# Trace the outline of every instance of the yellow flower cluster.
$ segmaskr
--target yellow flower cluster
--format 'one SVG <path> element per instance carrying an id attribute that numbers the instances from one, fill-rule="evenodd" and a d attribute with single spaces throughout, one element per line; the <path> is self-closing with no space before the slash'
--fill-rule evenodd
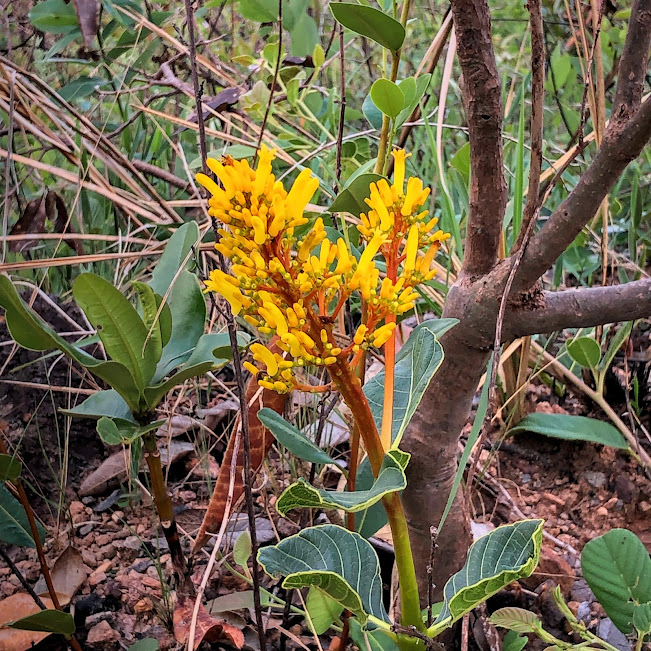
<path id="1" fill-rule="evenodd" d="M 448 236 L 441 231 L 430 233 L 437 220 L 426 220 L 427 212 L 417 212 L 429 195 L 419 179 L 410 178 L 404 194 L 405 152 L 393 152 L 396 162 L 393 186 L 383 180 L 371 186 L 371 196 L 367 200 L 370 210 L 363 218 L 359 229 L 367 245 L 358 261 L 342 237 L 334 243 L 328 238 L 323 220 L 319 217 L 305 234 L 297 236 L 295 230 L 309 222 L 304 213 L 319 184 L 308 169 L 301 171 L 288 193 L 272 173 L 273 152 L 262 146 L 256 170 L 246 160 L 206 161 L 221 183 L 221 187 L 207 175 L 199 174 L 196 179 L 210 191 L 209 214 L 227 225 L 218 231 L 221 240 L 215 246 L 231 263 L 231 274 L 215 269 L 206 283 L 206 291 L 216 291 L 229 301 L 234 314 L 239 314 L 262 333 L 277 336 L 277 346 L 286 354 L 273 353 L 262 344 L 252 344 L 253 359 L 265 370 L 246 362 L 247 369 L 256 374 L 262 387 L 284 392 L 298 385 L 293 369 L 307 365 L 330 366 L 371 345 L 381 347 L 391 336 L 396 324 L 384 320 L 412 309 L 417 296 L 413 286 L 432 277 L 431 262 L 440 245 Z M 334 335 L 333 323 L 352 292 L 358 292 L 366 302 L 368 317 L 354 334 L 352 342 L 343 348 Z M 387 277 L 381 280 L 375 259 L 380 252 L 387 262 Z M 424 247 L 429 247 L 423 256 L 418 253 Z"/>

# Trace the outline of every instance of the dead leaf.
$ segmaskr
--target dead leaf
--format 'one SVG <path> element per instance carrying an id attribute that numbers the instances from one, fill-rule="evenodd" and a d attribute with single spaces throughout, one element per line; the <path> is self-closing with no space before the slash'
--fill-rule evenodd
<path id="1" fill-rule="evenodd" d="M 46 198 L 47 194 L 41 197 L 28 202 L 21 216 L 11 230 L 9 235 L 25 235 L 31 233 L 42 233 L 45 226 L 45 222 L 48 212 Z M 30 250 L 36 247 L 39 243 L 38 239 L 24 239 L 24 240 L 9 241 L 9 250 L 13 252 L 22 252 Z"/>
<path id="2" fill-rule="evenodd" d="M 206 605 L 207 611 L 211 614 L 223 613 L 238 610 L 254 608 L 253 591 L 249 590 L 247 591 L 237 592 L 221 596 L 209 601 Z"/>
<path id="3" fill-rule="evenodd" d="M 73 547 L 69 546 L 57 559 L 50 570 L 52 581 L 60 603 L 63 608 L 70 603 L 72 597 L 87 578 L 88 574 L 88 569 L 84 563 L 80 552 Z M 34 587 L 35 592 L 40 596 L 48 596 L 48 591 L 44 578 L 42 576 Z"/>
<path id="4" fill-rule="evenodd" d="M 100 4 L 99 0 L 74 0 L 75 11 L 76 11 L 85 45 L 89 49 L 98 31 L 99 23 Z"/>
<path id="5" fill-rule="evenodd" d="M 194 640 L 190 648 L 194 651 L 200 645 L 202 641 L 215 642 L 219 640 L 226 640 L 231 642 L 236 648 L 241 649 L 244 644 L 244 636 L 241 630 L 227 623 L 223 620 L 212 617 L 202 604 L 198 612 Z M 173 619 L 174 623 L 174 634 L 177 641 L 184 646 L 188 641 L 194 607 L 194 599 L 180 595 L 174 609 Z"/>
<path id="6" fill-rule="evenodd" d="M 30 595 L 23 593 L 17 593 L 0 601 L 0 627 L 5 624 L 36 613 L 41 610 Z M 46 632 L 35 632 L 16 629 L 0 629 L 0 651 L 26 651 L 51 634 Z M 47 608 L 53 608 L 53 604 L 47 597 L 41 600 Z"/>
<path id="7" fill-rule="evenodd" d="M 80 497 L 101 495 L 107 491 L 112 485 L 122 482 L 126 479 L 129 462 L 129 455 L 127 450 L 119 450 L 110 456 L 89 476 L 82 483 L 79 490 Z M 165 440 L 159 443 L 161 464 L 173 463 L 194 451 L 194 446 L 191 442 L 181 441 L 171 441 L 168 447 Z"/>

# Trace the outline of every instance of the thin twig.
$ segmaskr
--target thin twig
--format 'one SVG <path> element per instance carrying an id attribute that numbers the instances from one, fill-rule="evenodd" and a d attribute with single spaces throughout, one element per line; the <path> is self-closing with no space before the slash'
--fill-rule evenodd
<path id="1" fill-rule="evenodd" d="M 428 589 L 427 592 L 427 626 L 428 628 L 432 625 L 433 615 L 432 617 L 433 594 L 435 586 L 433 579 L 433 569 L 435 552 L 438 547 L 437 541 L 439 533 L 438 527 L 430 526 L 430 532 L 431 544 L 429 562 L 427 568 Z"/>
<path id="2" fill-rule="evenodd" d="M 444 647 L 433 639 L 424 633 L 422 633 L 414 626 L 410 626 L 406 627 L 399 624 L 393 624 L 391 628 L 393 632 L 410 637 L 416 638 L 422 641 L 428 651 L 444 651 Z"/>
<path id="3" fill-rule="evenodd" d="M 338 193 L 342 169 L 342 152 L 345 112 L 346 106 L 345 62 L 344 51 L 344 35 L 343 26 L 339 24 L 340 65 L 340 106 L 336 150 L 336 162 L 335 169 L 336 181 L 334 185 L 334 191 Z"/>
<path id="4" fill-rule="evenodd" d="M 282 59 L 283 35 L 283 17 L 282 0 L 278 0 L 278 50 L 273 77 L 268 100 L 263 119 L 260 129 L 256 146 L 256 160 L 261 146 L 270 112 L 274 94 L 276 89 L 279 72 Z"/>
<path id="5" fill-rule="evenodd" d="M 38 596 L 23 575 L 3 549 L 0 546 L 0 556 L 14 574 L 18 579 L 24 588 L 30 595 L 42 610 L 46 610 L 47 606 L 43 603 L 42 599 Z"/>

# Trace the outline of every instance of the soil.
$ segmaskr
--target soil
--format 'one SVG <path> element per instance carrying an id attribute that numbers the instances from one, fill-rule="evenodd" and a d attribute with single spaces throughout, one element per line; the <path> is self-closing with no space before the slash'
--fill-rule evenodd
<path id="1" fill-rule="evenodd" d="M 69 545 L 80 551 L 86 576 L 71 600 L 79 641 L 84 649 L 125 649 L 142 637 L 157 638 L 161 648 L 182 649 L 171 633 L 170 578 L 172 564 L 144 486 L 147 476 L 114 479 L 90 495 L 80 493 L 82 483 L 116 450 L 101 443 L 91 420 L 66 419 L 58 410 L 83 400 L 74 388 L 93 386 L 62 358 L 51 357 L 38 361 L 41 355 L 11 346 L 5 324 L 0 325 L 0 369 L 11 356 L 0 385 L 0 436 L 24 461 L 24 481 L 36 512 L 48 529 L 46 552 L 50 565 Z M 591 444 L 562 441 L 524 433 L 501 443 L 498 453 L 492 453 L 499 435 L 494 431 L 479 458 L 487 467 L 472 502 L 474 523 L 491 527 L 525 517 L 544 517 L 546 534 L 541 564 L 532 577 L 490 599 L 487 612 L 505 605 L 518 605 L 539 612 L 548 631 L 568 639 L 564 619 L 551 600 L 551 587 L 560 585 L 571 609 L 593 630 L 600 630 L 617 648 L 631 648 L 603 623 L 606 616 L 582 578 L 578 554 L 587 541 L 615 527 L 629 527 L 651 550 L 651 484 L 638 464 L 623 452 Z M 194 534 L 200 524 L 224 450 L 224 433 L 229 430 L 232 414 L 227 407 L 216 421 L 214 438 L 206 437 L 203 429 L 180 427 L 171 441 L 194 444 L 169 465 L 169 485 L 182 533 Z M 298 524 L 277 515 L 272 503 L 288 479 L 287 464 L 274 453 L 260 476 L 255 498 L 262 540 L 296 533 Z M 548 386 L 533 383 L 527 393 L 527 410 L 601 416 L 593 407 L 570 395 L 561 401 Z M 204 601 L 246 590 L 249 585 L 219 564 L 207 587 Z M 41 575 L 34 550 L 5 545 L 3 549 L 32 585 Z M 480 611 L 470 617 L 470 645 L 474 650 L 495 648 L 484 616 Z M 317 648 L 313 637 L 294 619 L 284 622 L 291 636 L 283 643 L 290 648 Z M 0 559 L 0 597 L 6 597 L 23 590 L 17 577 Z M 247 609 L 219 615 L 245 629 L 247 647 L 257 648 Z M 37 299 L 35 309 L 58 330 L 70 331 L 71 325 L 49 304 Z M 229 399 L 230 378 L 225 370 L 221 392 L 202 397 L 205 406 L 217 406 Z M 196 396 L 176 396 L 176 413 L 196 417 Z M 269 622 L 269 642 L 278 647 L 282 622 L 279 616 Z M 34 648 L 41 649 L 66 648 L 62 639 L 51 635 Z M 19 382 L 56 386 L 67 390 L 48 392 Z M 637 352 L 649 347 L 648 333 L 635 343 Z M 321 647 L 337 649 L 337 642 L 324 634 Z M 204 565 L 200 561 L 193 574 L 198 583 L 202 578 Z M 532 639 L 528 648 L 540 649 L 546 646 Z M 643 417 L 649 426 L 648 402 Z M 627 406 L 618 404 L 615 409 L 621 414 Z M 221 642 L 203 648 L 222 648 Z"/>

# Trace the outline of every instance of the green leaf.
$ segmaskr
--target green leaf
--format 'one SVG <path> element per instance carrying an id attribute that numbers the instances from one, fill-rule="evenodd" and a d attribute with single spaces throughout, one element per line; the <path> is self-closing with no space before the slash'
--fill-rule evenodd
<path id="1" fill-rule="evenodd" d="M 339 619 L 343 611 L 343 607 L 323 592 L 313 587 L 309 589 L 306 601 L 306 609 L 316 634 L 321 635 L 325 633 L 335 621 Z"/>
<path id="2" fill-rule="evenodd" d="M 369 538 L 387 524 L 388 520 L 383 504 L 377 503 L 362 512 L 355 513 L 355 530 L 365 538 Z M 365 457 L 359 466 L 357 471 L 356 484 L 356 490 L 361 491 L 368 490 L 374 485 L 375 479 L 371 469 L 368 457 Z"/>
<path id="3" fill-rule="evenodd" d="M 416 78 L 410 77 L 403 80 L 398 84 L 405 95 L 405 105 L 396 119 L 396 128 L 400 127 L 410 116 L 422 98 L 426 91 L 431 80 L 431 73 L 426 73 Z M 414 86 L 411 85 L 413 80 Z"/>
<path id="4" fill-rule="evenodd" d="M 225 333 L 210 333 L 201 336 L 187 361 L 179 368 L 177 372 L 164 382 L 146 388 L 144 392 L 148 407 L 154 408 L 165 394 L 176 386 L 193 377 L 199 377 L 210 370 L 214 370 L 226 364 L 232 357 L 229 335 Z M 238 333 L 238 341 L 242 346 L 247 344 L 248 336 L 243 333 Z"/>
<path id="5" fill-rule="evenodd" d="M 640 636 L 644 636 L 651 632 L 651 602 L 647 602 L 642 604 L 638 604 L 634 606 L 632 621 L 634 627 Z"/>
<path id="6" fill-rule="evenodd" d="M 321 590 L 359 618 L 362 624 L 366 624 L 369 615 L 388 623 L 389 619 L 382 602 L 382 586 L 378 557 L 371 545 L 359 535 L 336 525 L 324 525 L 308 528 L 283 540 L 279 544 L 261 549 L 258 554 L 258 560 L 268 574 L 275 577 L 284 576 L 283 588 L 299 588 L 313 586 Z"/>
<path id="7" fill-rule="evenodd" d="M 49 608 L 4 625 L 14 629 L 61 634 L 67 637 L 71 636 L 75 631 L 74 619 L 72 615 L 58 610 L 50 609 Z"/>
<path id="8" fill-rule="evenodd" d="M 148 333 L 149 339 L 146 346 L 152 348 L 152 355 L 156 360 L 156 364 L 160 360 L 163 347 L 170 339 L 172 327 L 172 318 L 170 309 L 168 303 L 162 303 L 162 297 L 156 294 L 150 286 L 144 283 L 135 280 L 132 284 L 136 291 L 139 299 L 142 310 L 142 318 Z"/>
<path id="9" fill-rule="evenodd" d="M 528 642 L 528 638 L 524 636 L 519 635 L 516 631 L 512 630 L 507 632 L 502 642 L 502 651 L 521 651 L 526 646 Z"/>
<path id="10" fill-rule="evenodd" d="M 145 346 L 147 331 L 145 325 L 135 309 L 116 287 L 99 276 L 87 272 L 77 277 L 73 287 L 73 293 L 76 301 L 86 315 L 90 323 L 96 328 L 108 355 L 115 361 L 122 364 L 128 368 L 141 392 L 152 378 L 155 372 L 157 360 L 154 356 L 154 352 L 149 346 Z"/>
<path id="11" fill-rule="evenodd" d="M 393 52 L 397 52 L 402 46 L 405 36 L 405 29 L 399 22 L 380 10 L 367 6 L 354 3 L 339 2 L 330 4 L 330 8 L 336 20 L 344 26 L 354 32 L 371 39 Z"/>
<path id="12" fill-rule="evenodd" d="M 246 529 L 241 533 L 239 534 L 233 546 L 233 560 L 240 566 L 245 569 L 248 575 L 248 562 L 251 556 L 252 550 L 252 543 L 250 533 L 248 529 Z"/>
<path id="13" fill-rule="evenodd" d="M 367 212 L 369 208 L 365 201 L 365 199 L 370 197 L 370 184 L 384 178 L 380 175 L 372 173 L 369 173 L 358 176 L 345 187 L 341 191 L 327 210 L 332 213 L 339 212 L 347 212 L 357 217 L 363 212 Z"/>
<path id="14" fill-rule="evenodd" d="M 58 34 L 66 34 L 76 29 L 80 34 L 78 18 L 75 11 L 74 4 L 65 2 L 64 0 L 46 0 L 34 4 L 29 14 L 29 18 L 32 25 L 41 31 Z"/>
<path id="15" fill-rule="evenodd" d="M 469 185 L 470 173 L 470 143 L 468 142 L 461 146 L 450 161 L 450 165 L 460 173 L 465 183 Z"/>
<path id="16" fill-rule="evenodd" d="M 269 22 L 275 22 L 278 18 L 278 3 L 273 0 L 240 0 L 239 5 L 239 11 L 243 17 L 253 21 L 262 23 Z"/>
<path id="17" fill-rule="evenodd" d="M 436 320 L 425 322 L 416 327 L 396 357 L 393 419 L 392 432 L 392 447 L 398 447 L 405 430 L 424 394 L 432 377 L 443 361 L 443 351 L 436 334 Z M 364 390 L 375 419 L 379 431 L 381 431 L 384 394 L 385 371 L 381 371 L 364 385 Z"/>
<path id="18" fill-rule="evenodd" d="M 591 418 L 573 415 L 538 413 L 533 413 L 528 415 L 514 427 L 509 430 L 509 435 L 518 432 L 527 431 L 565 440 L 585 441 L 609 446 L 620 449 L 627 449 L 628 445 L 620 432 L 614 427 L 608 423 Z"/>
<path id="19" fill-rule="evenodd" d="M 114 389 L 99 391 L 88 397 L 85 401 L 73 408 L 59 410 L 64 414 L 75 417 L 82 417 L 98 419 L 104 416 L 110 418 L 137 424 L 129 407 L 120 395 Z"/>
<path id="20" fill-rule="evenodd" d="M 99 89 L 106 85 L 110 84 L 110 80 L 97 77 L 80 76 L 73 81 L 65 85 L 58 90 L 59 96 L 68 102 L 84 98 L 93 95 Z"/>
<path id="21" fill-rule="evenodd" d="M 538 629 L 542 628 L 542 623 L 537 615 L 527 610 L 516 607 L 505 607 L 494 612 L 490 619 L 491 623 L 496 626 L 508 629 L 518 633 L 533 633 Z"/>
<path id="22" fill-rule="evenodd" d="M 651 602 L 651 560 L 645 546 L 635 534 L 625 529 L 613 529 L 605 534 L 588 542 L 583 549 L 581 556 L 581 565 L 583 576 L 608 615 L 619 630 L 626 635 L 633 631 L 632 621 L 635 605 Z"/>
<path id="23" fill-rule="evenodd" d="M 405 97 L 400 87 L 388 79 L 384 78 L 380 78 L 373 83 L 370 93 L 374 104 L 383 114 L 393 119 L 397 117 L 405 105 Z"/>
<path id="24" fill-rule="evenodd" d="M 621 326 L 612 339 L 607 351 L 602 358 L 599 364 L 599 370 L 602 372 L 606 371 L 612 362 L 615 356 L 631 332 L 633 324 L 633 322 L 628 322 Z"/>
<path id="25" fill-rule="evenodd" d="M 108 445 L 129 445 L 146 433 L 153 430 L 157 429 L 166 423 L 166 419 L 155 421 L 143 426 L 138 426 L 125 421 L 118 421 L 105 417 L 99 419 L 96 428 L 98 433 L 103 441 Z"/>
<path id="26" fill-rule="evenodd" d="M 169 341 L 164 348 L 154 376 L 152 380 L 154 384 L 158 383 L 177 367 L 186 362 L 194 350 L 204 333 L 206 314 L 206 308 L 205 299 L 196 275 L 184 270 L 176 280 L 168 297 L 168 301 L 172 317 L 172 331 Z"/>
<path id="27" fill-rule="evenodd" d="M 146 638 L 138 641 L 134 644 L 129 647 L 128 651 L 157 651 L 160 649 L 159 642 L 155 639 L 150 638 Z"/>
<path id="28" fill-rule="evenodd" d="M 6 309 L 6 322 L 11 335 L 18 344 L 30 350 L 40 351 L 58 349 L 88 369 L 95 375 L 109 384 L 118 392 L 134 411 L 138 408 L 140 392 L 129 369 L 119 362 L 98 360 L 69 343 L 41 321 L 35 314 L 22 300 L 8 277 L 0 273 L 0 305 Z"/>
<path id="29" fill-rule="evenodd" d="M 392 492 L 401 491 L 406 487 L 405 469 L 409 456 L 398 450 L 391 450 L 385 456 L 377 478 L 369 490 L 355 491 L 351 492 L 322 490 L 315 488 L 301 478 L 286 489 L 279 498 L 276 504 L 277 511 L 284 516 L 292 509 L 301 508 L 333 508 L 355 513 L 366 509 L 378 502 L 386 495 Z"/>
<path id="30" fill-rule="evenodd" d="M 379 131 L 382 127 L 383 117 L 381 111 L 377 108 L 373 102 L 370 92 L 368 93 L 362 105 L 362 112 L 372 127 Z"/>
<path id="31" fill-rule="evenodd" d="M 271 409 L 266 407 L 259 410 L 258 417 L 265 427 L 269 429 L 278 442 L 299 458 L 312 463 L 325 464 L 334 463 L 327 453 L 312 442 L 298 429 L 289 423 L 281 416 Z"/>
<path id="32" fill-rule="evenodd" d="M 19 477 L 22 471 L 22 464 L 18 459 L 10 455 L 4 454 L 0 454 L 0 482 L 7 481 L 15 482 Z"/>
<path id="33" fill-rule="evenodd" d="M 513 524 L 500 526 L 488 534 L 480 538 L 471 545 L 464 567 L 449 579 L 444 588 L 444 606 L 431 630 L 438 632 L 443 628 L 449 626 L 475 607 L 516 579 L 530 576 L 538 564 L 542 539 L 543 519 L 519 521 Z"/>
<path id="34" fill-rule="evenodd" d="M 355 617 L 349 618 L 350 630 L 350 635 L 360 651 L 398 651 L 398 647 L 394 641 L 380 629 L 369 631 L 363 630 L 359 622 Z"/>
<path id="35" fill-rule="evenodd" d="M 592 337 L 580 337 L 567 344 L 567 350 L 571 358 L 577 363 L 583 367 L 588 368 L 595 369 L 599 363 L 601 356 L 601 349 L 598 343 Z"/>
<path id="36" fill-rule="evenodd" d="M 191 253 L 192 247 L 200 243 L 200 232 L 196 222 L 190 221 L 177 228 L 166 244 L 165 249 L 154 270 L 149 284 L 156 294 L 164 296 L 181 267 L 186 269 L 192 261 Z"/>
<path id="37" fill-rule="evenodd" d="M 28 520 L 22 505 L 13 496 L 4 485 L 0 485 L 0 541 L 18 546 L 34 548 L 35 544 L 31 534 Z M 41 525 L 37 522 L 37 527 L 41 539 L 45 539 L 45 531 Z"/>

